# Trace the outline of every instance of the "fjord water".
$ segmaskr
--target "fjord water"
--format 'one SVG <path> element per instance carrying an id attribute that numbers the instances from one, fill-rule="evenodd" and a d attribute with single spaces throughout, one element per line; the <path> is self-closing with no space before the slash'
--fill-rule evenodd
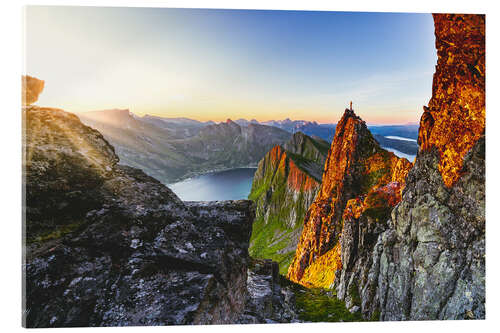
<path id="1" fill-rule="evenodd" d="M 247 199 L 250 192 L 254 175 L 256 168 L 237 168 L 229 170 L 208 173 L 168 185 L 168 187 L 178 195 L 181 200 L 186 201 L 203 201 L 232 200 Z"/>
<path id="2" fill-rule="evenodd" d="M 393 148 L 383 146 L 382 148 L 388 151 L 393 152 L 396 156 L 408 159 L 411 163 L 412 162 L 415 160 L 416 155 L 406 154 L 400 151 Z"/>

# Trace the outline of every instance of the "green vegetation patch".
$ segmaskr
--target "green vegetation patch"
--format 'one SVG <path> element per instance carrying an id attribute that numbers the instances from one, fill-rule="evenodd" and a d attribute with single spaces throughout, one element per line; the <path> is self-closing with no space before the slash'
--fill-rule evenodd
<path id="1" fill-rule="evenodd" d="M 326 291 L 321 289 L 309 289 L 307 290 L 300 290 L 296 292 L 296 303 L 299 309 L 299 318 L 307 322 L 348 322 L 363 321 L 363 316 L 359 313 L 350 313 L 346 307 L 344 302 L 340 300 L 336 297 L 335 293 Z"/>
<path id="2" fill-rule="evenodd" d="M 380 312 L 378 309 L 374 311 L 371 316 L 369 320 L 370 321 L 380 321 Z"/>
<path id="3" fill-rule="evenodd" d="M 267 225 L 265 224 L 262 216 L 254 221 L 252 234 L 250 242 L 249 254 L 253 257 L 264 259 L 271 259 L 279 263 L 280 274 L 286 275 L 289 267 L 295 255 L 295 250 L 284 253 L 280 253 L 285 248 L 290 245 L 291 239 L 295 230 L 300 228 L 301 224 L 297 228 L 292 230 L 287 230 L 282 224 L 279 218 L 275 217 L 270 217 Z M 276 235 L 280 235 L 279 240 L 276 242 Z"/>
<path id="4" fill-rule="evenodd" d="M 382 177 L 386 177 L 387 178 L 390 174 L 390 169 L 389 167 L 386 167 L 379 169 L 370 173 L 366 176 L 364 181 L 362 185 L 362 191 L 365 192 L 369 191 L 371 188 L 380 183 L 380 181 Z"/>
<path id="5" fill-rule="evenodd" d="M 26 240 L 28 244 L 38 242 L 44 242 L 52 240 L 58 239 L 66 235 L 79 229 L 83 225 L 85 221 L 77 221 L 66 225 L 55 227 L 55 229 L 51 231 L 32 238 Z"/>
<path id="6" fill-rule="evenodd" d="M 365 215 L 370 217 L 376 221 L 377 222 L 385 221 L 389 219 L 391 211 L 392 211 L 392 207 L 386 206 L 384 207 L 374 207 L 366 209 L 364 212 Z"/>
<path id="7" fill-rule="evenodd" d="M 361 306 L 361 299 L 358 291 L 358 287 L 356 282 L 352 282 L 349 288 L 349 293 L 351 297 L 354 304 L 358 306 Z"/>

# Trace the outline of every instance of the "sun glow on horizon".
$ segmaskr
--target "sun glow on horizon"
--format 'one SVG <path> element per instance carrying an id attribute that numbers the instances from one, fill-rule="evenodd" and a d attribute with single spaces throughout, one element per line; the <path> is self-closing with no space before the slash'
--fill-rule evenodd
<path id="1" fill-rule="evenodd" d="M 354 111 L 368 123 L 385 124 L 402 124 L 419 121 L 423 106 L 430 99 L 435 58 L 433 26 L 430 14 L 262 11 L 147 8 L 65 7 L 27 6 L 25 14 L 26 73 L 46 81 L 45 88 L 37 104 L 79 113 L 92 110 L 126 108 L 140 116 L 148 114 L 164 117 L 182 117 L 205 121 L 223 122 L 228 118 L 264 121 L 287 119 L 313 121 L 320 123 L 337 123 L 351 99 L 354 103 Z"/>

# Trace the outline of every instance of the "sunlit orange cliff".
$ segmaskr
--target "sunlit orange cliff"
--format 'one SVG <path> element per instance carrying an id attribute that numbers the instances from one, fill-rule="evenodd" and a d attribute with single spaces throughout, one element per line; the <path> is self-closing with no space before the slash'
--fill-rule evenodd
<path id="1" fill-rule="evenodd" d="M 325 165 L 321 189 L 306 215 L 303 230 L 293 262 L 288 271 L 288 279 L 307 286 L 328 288 L 334 282 L 335 271 L 341 268 L 342 264 L 339 241 L 344 223 L 365 213 L 371 215 L 374 221 L 383 220 L 393 206 L 401 200 L 401 192 L 405 177 L 411 167 L 411 163 L 381 148 L 364 123 L 351 109 L 347 109 L 337 125 L 335 135 Z"/>
<path id="2" fill-rule="evenodd" d="M 321 173 L 329 148 L 329 143 L 318 138 L 312 138 L 298 131 L 283 147 L 278 145 L 271 149 L 260 162 L 255 173 L 249 198 L 255 201 L 256 207 L 256 218 L 254 222 L 249 251 L 253 257 L 262 258 L 269 258 L 278 262 L 281 275 L 285 275 L 293 258 L 302 231 L 304 217 L 307 210 L 312 203 L 321 185 Z"/>
<path id="3" fill-rule="evenodd" d="M 444 14 L 434 16 L 435 22 L 436 45 L 438 60 L 433 80 L 433 94 L 421 117 L 419 133 L 419 143 L 421 152 L 435 148 L 438 152 L 440 157 L 439 168 L 445 184 L 449 187 L 457 181 L 461 174 L 464 156 L 484 133 L 485 127 L 485 15 L 462 15 Z"/>
<path id="4" fill-rule="evenodd" d="M 303 230 L 294 260 L 288 271 L 288 278 L 305 286 L 333 289 L 339 299 L 344 300 L 350 312 L 360 312 L 366 319 L 383 320 L 477 319 L 485 318 L 485 15 L 434 14 L 436 45 L 438 59 L 432 87 L 432 96 L 421 117 L 418 142 L 419 151 L 413 165 L 382 150 L 374 140 L 364 124 L 351 110 L 347 110 L 338 125 L 325 166 L 321 189 L 306 215 Z"/>

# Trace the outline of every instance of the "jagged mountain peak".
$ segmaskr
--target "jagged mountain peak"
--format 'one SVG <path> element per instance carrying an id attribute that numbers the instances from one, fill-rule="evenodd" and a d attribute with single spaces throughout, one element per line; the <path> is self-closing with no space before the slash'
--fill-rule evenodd
<path id="1" fill-rule="evenodd" d="M 278 262 L 282 274 L 286 274 L 294 253 L 302 230 L 304 215 L 319 190 L 321 179 L 321 173 L 328 149 L 317 149 L 321 144 L 303 134 L 299 134 L 282 145 L 275 145 L 264 157 L 259 164 L 253 180 L 252 189 L 249 198 L 255 201 L 257 206 L 256 219 L 253 229 L 250 253 L 259 258 L 272 258 Z M 297 144 L 297 138 L 303 139 Z"/>
<path id="2" fill-rule="evenodd" d="M 375 144 L 362 122 L 351 110 L 347 110 L 338 125 L 327 162 L 321 190 L 306 216 L 304 227 L 294 260 L 288 272 L 289 278 L 305 285 L 334 289 L 338 298 L 345 301 L 351 312 L 360 311 L 365 319 L 372 318 L 383 320 L 428 320 L 485 318 L 485 173 L 484 130 L 485 118 L 484 15 L 434 14 L 435 31 L 438 60 L 433 82 L 432 97 L 421 118 L 419 134 L 419 151 L 413 166 L 405 159 L 395 159 Z"/>
<path id="3" fill-rule="evenodd" d="M 341 235 L 343 225 L 342 220 L 345 210 L 353 204 L 348 205 L 351 200 L 359 201 L 358 207 L 361 211 L 376 207 L 386 215 L 387 211 L 385 206 L 394 204 L 399 201 L 405 177 L 411 166 L 410 162 L 401 159 L 381 148 L 368 129 L 365 122 L 350 109 L 346 109 L 336 128 L 335 136 L 332 142 L 324 168 L 321 188 L 314 202 L 310 207 L 304 223 L 304 227 L 294 260 L 288 271 L 288 276 L 291 280 L 307 285 L 328 287 L 332 283 L 335 276 L 335 270 L 341 267 L 338 241 Z M 396 196 L 395 200 L 387 200 L 386 196 Z M 392 181 L 396 180 L 394 184 L 387 187 Z M 381 203 L 383 207 L 377 207 Z"/>

